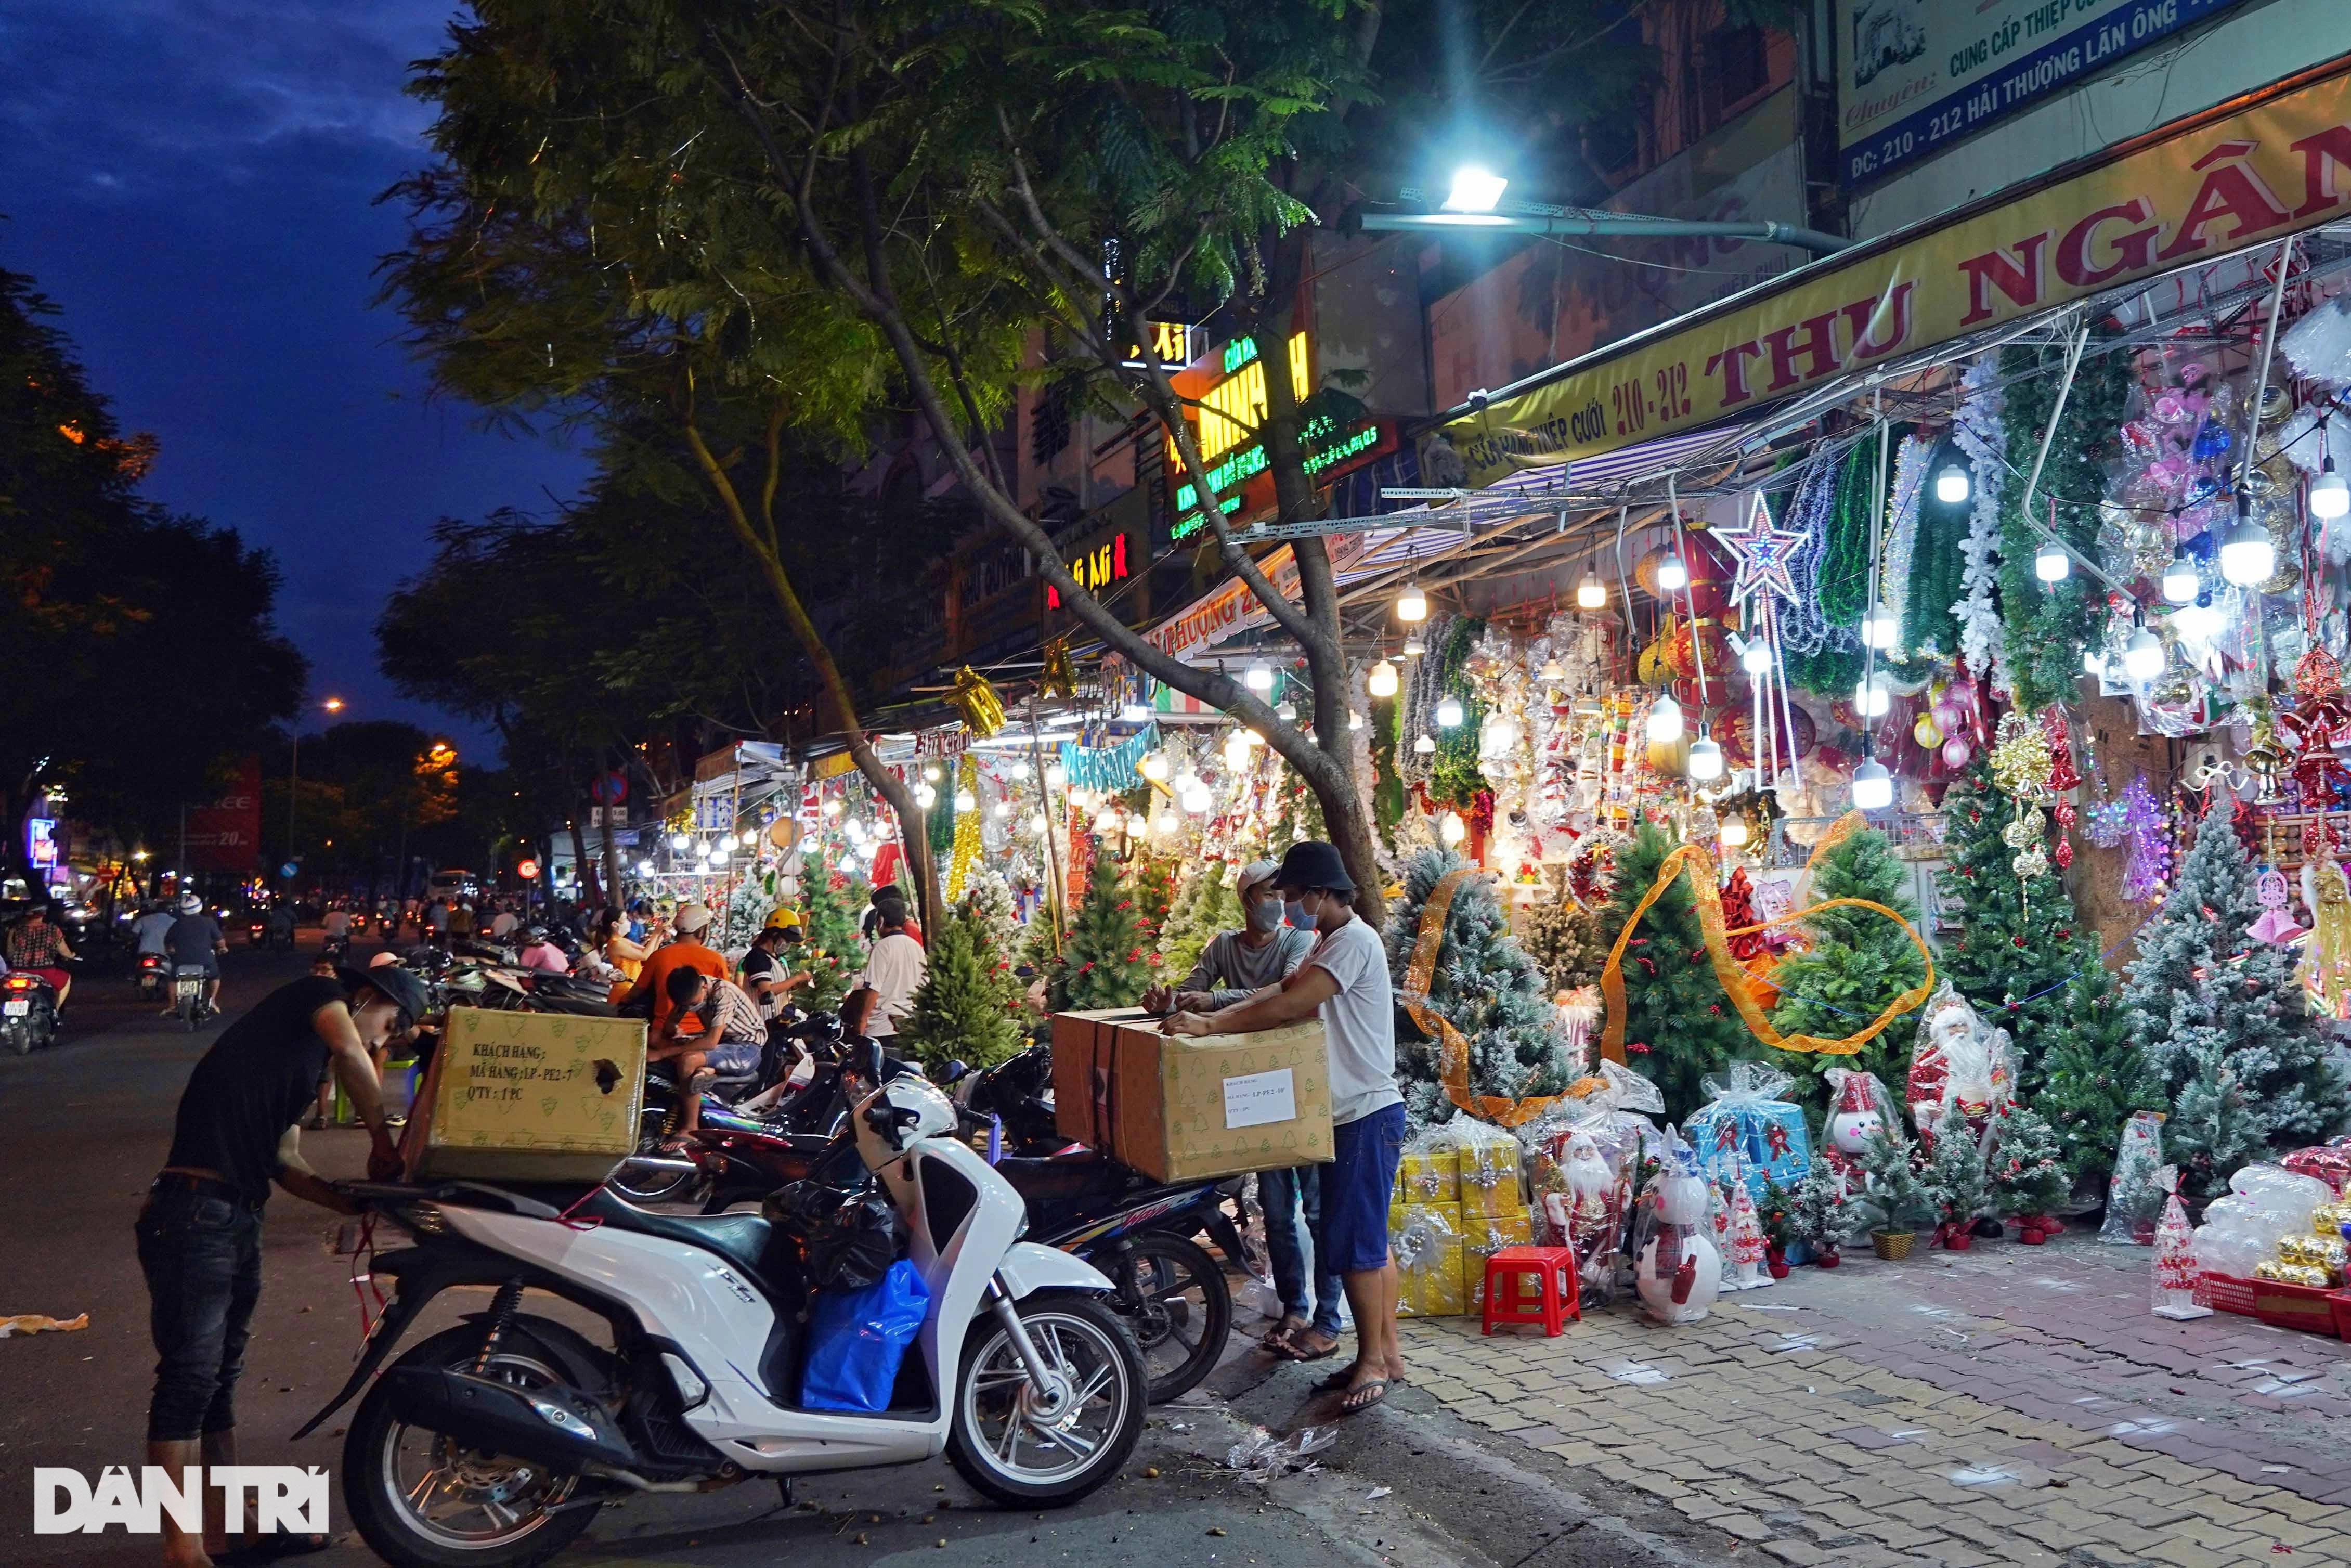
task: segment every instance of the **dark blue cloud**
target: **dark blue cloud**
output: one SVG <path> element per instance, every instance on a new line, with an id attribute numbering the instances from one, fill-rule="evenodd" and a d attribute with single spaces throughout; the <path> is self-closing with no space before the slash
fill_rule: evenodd
<path id="1" fill-rule="evenodd" d="M 579 486 L 588 465 L 559 446 L 479 432 L 466 405 L 427 400 L 424 378 L 397 341 L 398 318 L 371 306 L 376 259 L 402 241 L 401 214 L 373 198 L 423 159 L 427 108 L 402 94 L 408 61 L 435 50 L 453 11 L 445 0 L 124 0 L 97 7 L 74 0 L 9 0 L 0 15 L 0 266 L 29 273 L 64 307 L 63 322 L 128 428 L 154 430 L 162 447 L 148 492 L 163 504 L 228 525 L 276 552 L 286 576 L 279 619 L 315 663 L 314 691 L 346 696 L 356 716 L 406 716 L 445 727 L 447 718 L 402 703 L 375 672 L 370 627 L 386 590 L 426 559 L 430 524 L 444 515 L 477 516 L 503 504 L 544 511 Z"/>

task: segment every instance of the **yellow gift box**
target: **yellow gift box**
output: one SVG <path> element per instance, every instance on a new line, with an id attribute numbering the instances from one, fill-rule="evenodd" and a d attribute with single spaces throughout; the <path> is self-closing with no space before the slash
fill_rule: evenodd
<path id="1" fill-rule="evenodd" d="M 1522 1211 L 1500 1216 L 1464 1215 L 1463 1263 L 1465 1312 L 1482 1315 L 1487 1261 L 1504 1247 L 1531 1245 L 1532 1238 L 1530 1214 Z"/>
<path id="2" fill-rule="evenodd" d="M 1517 1160 L 1484 1160 L 1478 1157 L 1484 1150 L 1464 1150 L 1461 1155 L 1459 1197 L 1464 1214 L 1497 1217 L 1524 1216 L 1526 1208 Z"/>
<path id="3" fill-rule="evenodd" d="M 1391 1207 L 1390 1249 L 1398 1265 L 1398 1317 L 1461 1315 L 1468 1311 L 1463 1285 L 1464 1260 L 1461 1209 L 1458 1204 L 1401 1204 Z"/>
<path id="4" fill-rule="evenodd" d="M 1461 1150 L 1449 1144 L 1431 1148 L 1404 1151 L 1399 1161 L 1395 1203 L 1425 1205 L 1456 1203 L 1461 1197 L 1459 1175 Z"/>

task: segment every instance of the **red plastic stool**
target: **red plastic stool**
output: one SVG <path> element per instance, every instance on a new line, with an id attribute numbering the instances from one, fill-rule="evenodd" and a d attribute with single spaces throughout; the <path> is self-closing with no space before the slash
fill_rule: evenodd
<path id="1" fill-rule="evenodd" d="M 1489 1335 L 1497 1323 L 1541 1323 L 1547 1337 L 1560 1335 L 1568 1318 L 1581 1321 L 1576 1260 L 1573 1249 L 1562 1247 L 1516 1246 L 1504 1248 L 1490 1255 L 1486 1263 L 1482 1332 Z M 1530 1275 L 1541 1281 L 1534 1295 L 1520 1295 L 1520 1281 Z"/>

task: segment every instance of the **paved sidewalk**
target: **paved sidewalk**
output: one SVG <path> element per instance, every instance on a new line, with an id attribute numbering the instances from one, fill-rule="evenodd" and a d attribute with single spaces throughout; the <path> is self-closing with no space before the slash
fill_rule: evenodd
<path id="1" fill-rule="evenodd" d="M 2351 1500 L 2351 1366 L 2345 1343 L 2225 1314 L 2179 1324 L 2148 1313 L 2147 1250 L 2101 1247 L 2085 1234 L 2043 1248 L 1984 1242 L 1967 1253 L 1923 1252 L 1897 1265 L 1850 1255 L 1835 1271 L 1801 1269 L 1771 1289 L 1723 1295 L 1707 1322 L 1676 1330 L 1649 1323 L 1630 1301 L 1594 1311 L 1555 1340 L 1521 1328 L 1481 1338 L 1476 1319 L 1417 1320 L 1404 1325 L 1416 1383 L 1462 1416 L 1643 1492 L 1783 1563 L 2162 1565 L 2351 1563 L 2340 1505 Z"/>

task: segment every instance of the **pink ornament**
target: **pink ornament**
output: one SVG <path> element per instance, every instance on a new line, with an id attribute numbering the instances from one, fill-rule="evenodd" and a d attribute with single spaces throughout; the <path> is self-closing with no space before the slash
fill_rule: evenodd
<path id="1" fill-rule="evenodd" d="M 1930 711 L 1937 727 L 1948 735 L 1957 731 L 1962 727 L 1965 717 L 1964 710 L 1955 703 L 1938 701 Z"/>
<path id="2" fill-rule="evenodd" d="M 1955 737 L 1946 741 L 1941 753 L 1942 758 L 1946 766 L 1953 769 L 1962 768 L 1967 766 L 1972 755 L 1972 750 L 1967 741 Z"/>

